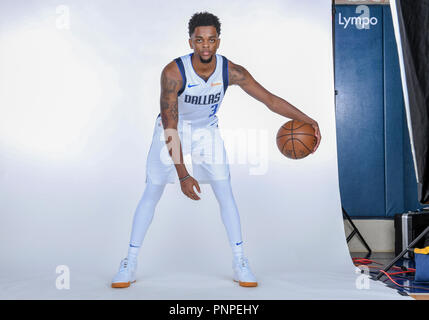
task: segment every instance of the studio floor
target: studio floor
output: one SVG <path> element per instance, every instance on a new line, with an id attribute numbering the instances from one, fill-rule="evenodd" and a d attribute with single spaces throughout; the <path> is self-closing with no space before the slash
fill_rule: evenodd
<path id="1" fill-rule="evenodd" d="M 263 259 L 254 259 L 253 268 L 257 273 L 259 285 L 255 288 L 240 288 L 231 278 L 230 263 L 220 263 L 212 266 L 208 264 L 185 265 L 186 260 L 171 264 L 156 265 L 157 260 L 142 259 L 137 276 L 137 282 L 127 289 L 111 289 L 110 280 L 117 268 L 116 260 L 98 262 L 93 258 L 69 262 L 70 286 L 65 289 L 58 289 L 54 263 L 45 264 L 31 268 L 15 269 L 6 272 L 0 278 L 0 299 L 13 300 L 29 299 L 44 300 L 153 300 L 314 300 L 408 300 L 424 298 L 421 291 L 413 291 L 401 290 L 386 281 L 374 281 L 366 282 L 368 287 L 361 288 L 356 285 L 360 276 L 348 268 L 334 268 L 316 272 L 312 269 L 307 270 L 303 264 L 287 263 L 281 264 L 277 270 L 272 264 L 265 263 Z M 388 263 L 392 255 L 375 254 L 370 258 L 379 263 Z M 365 254 L 353 254 L 353 256 L 363 258 Z"/>
<path id="2" fill-rule="evenodd" d="M 393 282 L 387 276 L 383 276 L 380 280 L 393 290 L 396 290 L 399 295 L 408 295 L 418 300 L 429 300 L 429 283 L 415 282 L 413 273 L 406 273 L 400 274 L 391 275 Z M 395 254 L 392 252 L 373 252 L 369 256 L 367 252 L 350 252 L 353 259 L 359 258 L 371 260 L 372 261 L 361 260 L 359 262 L 370 267 L 370 276 L 375 277 L 378 273 L 379 268 L 383 269 L 387 265 L 395 258 Z M 395 267 L 402 267 L 402 271 L 397 268 L 389 270 L 389 274 L 403 271 L 407 268 L 415 268 L 414 261 L 409 259 L 400 259 L 395 265 Z M 355 264 L 359 263 L 356 260 Z M 394 281 L 398 284 L 396 285 L 393 281 Z"/>

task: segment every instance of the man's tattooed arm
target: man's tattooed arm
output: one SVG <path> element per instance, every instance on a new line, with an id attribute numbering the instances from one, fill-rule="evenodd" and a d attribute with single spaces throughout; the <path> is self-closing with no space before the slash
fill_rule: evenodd
<path id="1" fill-rule="evenodd" d="M 235 64 L 228 60 L 229 80 L 229 85 L 238 85 L 247 93 L 259 101 L 265 104 L 269 107 L 272 102 L 273 95 L 258 83 L 245 68 L 237 64 Z"/>
<path id="2" fill-rule="evenodd" d="M 166 66 L 163 71 L 161 77 L 161 88 L 160 107 L 162 123 L 164 128 L 164 133 L 165 139 L 169 153 L 176 167 L 179 178 L 185 177 L 188 173 L 184 164 L 180 138 L 177 130 L 178 124 L 178 92 L 182 86 L 182 80 L 180 72 L 175 62 L 174 61 Z"/>
<path id="3" fill-rule="evenodd" d="M 246 69 L 241 66 L 228 61 L 229 79 L 229 84 L 232 85 L 238 84 L 244 91 L 257 100 L 263 103 L 272 111 L 287 118 L 298 120 L 312 124 L 315 128 L 318 141 L 314 150 L 316 150 L 320 141 L 320 134 L 317 122 L 305 114 L 285 100 L 271 93 L 267 90 L 254 79 Z"/>
<path id="4" fill-rule="evenodd" d="M 160 102 L 161 112 L 161 116 L 164 129 L 171 128 L 177 128 L 178 116 L 178 107 L 177 94 L 182 84 L 182 80 L 177 78 L 177 76 L 174 72 L 174 69 L 168 65 L 163 71 L 161 77 L 161 97 Z"/>
<path id="5" fill-rule="evenodd" d="M 229 66 L 228 64 L 229 70 L 229 84 L 232 85 L 238 84 L 237 85 L 243 84 L 248 76 L 248 73 L 246 69 L 239 65 L 234 64 L 229 61 Z"/>

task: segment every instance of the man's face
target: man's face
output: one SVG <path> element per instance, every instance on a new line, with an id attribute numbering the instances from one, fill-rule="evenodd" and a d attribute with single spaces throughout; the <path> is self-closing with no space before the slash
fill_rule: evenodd
<path id="1" fill-rule="evenodd" d="M 197 27 L 189 40 L 190 47 L 194 50 L 194 54 L 200 58 L 201 62 L 206 63 L 210 63 L 218 48 L 220 43 L 217 32 L 215 27 L 211 26 L 201 26 Z"/>

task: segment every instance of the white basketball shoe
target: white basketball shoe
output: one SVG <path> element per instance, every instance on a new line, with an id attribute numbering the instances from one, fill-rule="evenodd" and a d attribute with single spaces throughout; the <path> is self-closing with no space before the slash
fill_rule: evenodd
<path id="1" fill-rule="evenodd" d="M 111 287 L 114 288 L 125 288 L 130 286 L 130 284 L 136 282 L 136 277 L 137 261 L 129 261 L 127 257 L 121 261 L 119 271 L 114 277 L 112 281 Z"/>
<path id="2" fill-rule="evenodd" d="M 240 286 L 247 287 L 256 287 L 257 285 L 257 281 L 249 266 L 249 264 L 247 258 L 243 257 L 234 257 L 233 262 L 233 280 L 239 283 Z"/>

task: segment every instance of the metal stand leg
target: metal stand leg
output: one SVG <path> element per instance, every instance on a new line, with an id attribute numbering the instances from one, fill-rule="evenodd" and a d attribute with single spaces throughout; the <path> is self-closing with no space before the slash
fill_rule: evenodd
<path id="1" fill-rule="evenodd" d="M 412 248 L 413 248 L 416 243 L 426 235 L 429 231 L 429 225 L 417 238 L 410 243 L 408 247 L 401 252 L 398 256 L 394 258 L 395 259 L 382 270 L 385 272 L 386 272 L 401 258 L 409 251 L 413 251 L 409 249 Z M 384 274 L 384 273 L 380 271 L 378 275 L 375 278 L 375 280 L 379 280 Z"/>
<path id="2" fill-rule="evenodd" d="M 360 233 L 357 227 L 355 226 L 350 217 L 347 213 L 343 207 L 342 208 L 343 216 L 346 217 L 346 218 L 352 226 L 353 230 L 349 236 L 347 238 L 347 242 L 349 242 L 352 238 L 356 233 L 366 248 L 368 252 L 368 256 L 369 255 L 373 252 L 372 251 L 361 234 Z"/>

